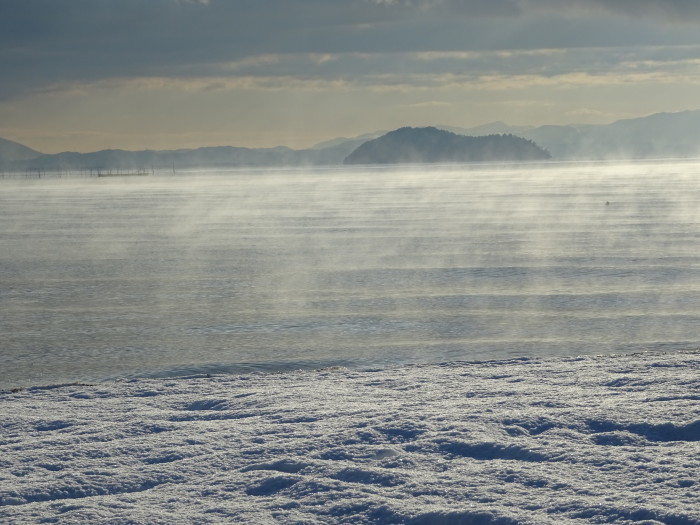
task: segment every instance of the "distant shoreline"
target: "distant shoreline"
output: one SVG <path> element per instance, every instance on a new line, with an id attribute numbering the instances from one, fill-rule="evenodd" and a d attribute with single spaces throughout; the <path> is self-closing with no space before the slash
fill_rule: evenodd
<path id="1" fill-rule="evenodd" d="M 442 171 L 460 170 L 499 169 L 505 170 L 561 167 L 621 165 L 692 164 L 700 162 L 700 157 L 670 157 L 664 158 L 599 159 L 595 160 L 559 160 L 555 159 L 526 161 L 497 161 L 461 162 L 356 164 L 349 165 L 267 166 L 191 167 L 182 169 L 174 173 L 166 168 L 145 170 L 145 175 L 165 178 L 173 176 L 179 178 L 188 175 L 236 174 L 295 173 L 316 172 L 393 171 L 419 171 L 427 169 Z M 0 180 L 78 178 L 110 178 L 110 175 L 90 175 L 90 170 L 70 169 L 41 169 L 41 175 L 25 170 L 0 170 Z M 116 175 L 112 177 L 128 176 L 128 174 Z"/>

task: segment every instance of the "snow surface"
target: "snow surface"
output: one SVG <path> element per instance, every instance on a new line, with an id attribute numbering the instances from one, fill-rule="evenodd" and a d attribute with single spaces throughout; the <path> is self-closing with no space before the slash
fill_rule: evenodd
<path id="1" fill-rule="evenodd" d="M 686 353 L 567 358 L 537 358 L 357 371 L 342 369 L 252 375 L 129 380 L 103 384 L 39 387 L 0 394 L 0 523 L 51 523 L 408 523 L 413 525 L 619 523 L 684 525 L 700 524 L 700 351 Z"/>

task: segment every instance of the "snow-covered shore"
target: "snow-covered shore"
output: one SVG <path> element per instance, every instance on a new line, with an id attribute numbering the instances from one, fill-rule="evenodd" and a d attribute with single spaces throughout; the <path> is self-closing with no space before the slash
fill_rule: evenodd
<path id="1" fill-rule="evenodd" d="M 313 523 L 510 524 L 621 523 L 683 525 L 700 523 L 700 352 L 677 353 L 421 365 L 382 370 L 333 369 L 272 374 L 134 380 L 101 384 L 35 388 L 0 394 L 0 523 Z"/>

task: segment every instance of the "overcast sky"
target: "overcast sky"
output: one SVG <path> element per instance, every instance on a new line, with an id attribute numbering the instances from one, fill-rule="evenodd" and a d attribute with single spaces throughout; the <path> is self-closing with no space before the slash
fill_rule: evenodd
<path id="1" fill-rule="evenodd" d="M 161 149 L 214 145 L 307 147 L 323 140 L 410 125 L 448 125 L 468 127 L 499 120 L 516 125 L 603 123 L 660 112 L 700 109 L 700 0 L 0 0 L 0 137 L 16 140 L 44 152 L 89 151 L 106 148 Z"/>

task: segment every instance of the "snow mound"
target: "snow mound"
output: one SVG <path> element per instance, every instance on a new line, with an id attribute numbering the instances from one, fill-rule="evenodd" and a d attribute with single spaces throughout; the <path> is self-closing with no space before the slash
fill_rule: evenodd
<path id="1" fill-rule="evenodd" d="M 123 381 L 96 385 L 65 385 L 55 388 L 33 388 L 0 394 L 0 522 L 10 524 L 43 523 L 341 523 L 447 525 L 585 524 L 598 523 L 687 525 L 700 523 L 700 352 L 443 364 L 363 371 L 336 369 L 263 375 L 199 377 Z"/>

